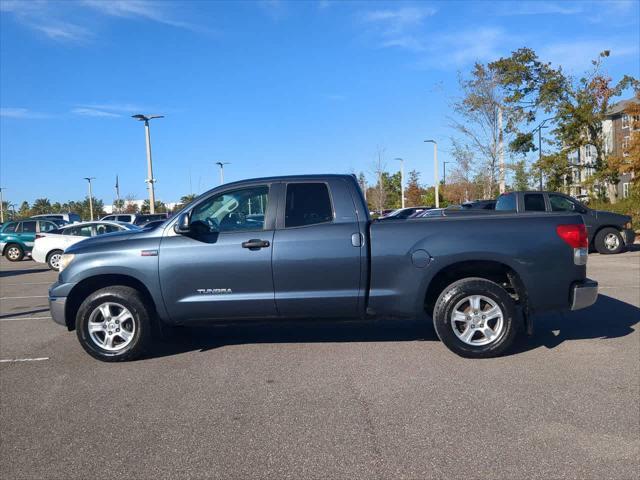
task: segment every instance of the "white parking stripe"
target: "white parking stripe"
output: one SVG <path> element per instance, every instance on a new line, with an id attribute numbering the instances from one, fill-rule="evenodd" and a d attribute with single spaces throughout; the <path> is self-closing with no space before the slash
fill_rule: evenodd
<path id="1" fill-rule="evenodd" d="M 6 318 L 2 318 L 1 317 L 0 322 L 7 321 L 31 320 L 50 319 L 53 317 L 49 316 L 43 316 L 41 317 L 20 317 Z"/>
<path id="2" fill-rule="evenodd" d="M 5 297 L 0 297 L 0 300 L 17 299 L 39 298 L 48 298 L 48 296 L 46 295 L 43 295 L 39 296 L 25 296 Z"/>
<path id="3" fill-rule="evenodd" d="M 49 360 L 49 357 L 39 357 L 37 358 L 28 358 L 8 359 L 0 359 L 0 363 L 4 363 L 23 362 L 27 362 L 44 361 Z"/>

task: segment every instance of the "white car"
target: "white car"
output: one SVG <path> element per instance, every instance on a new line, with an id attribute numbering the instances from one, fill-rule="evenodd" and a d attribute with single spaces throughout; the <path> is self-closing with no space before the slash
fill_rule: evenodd
<path id="1" fill-rule="evenodd" d="M 141 231 L 140 227 L 128 223 L 107 221 L 88 222 L 78 223 L 57 229 L 52 232 L 37 234 L 32 252 L 32 257 L 36 262 L 45 263 L 53 270 L 58 271 L 60 258 L 66 248 L 86 238 L 109 233 L 124 231 Z"/>

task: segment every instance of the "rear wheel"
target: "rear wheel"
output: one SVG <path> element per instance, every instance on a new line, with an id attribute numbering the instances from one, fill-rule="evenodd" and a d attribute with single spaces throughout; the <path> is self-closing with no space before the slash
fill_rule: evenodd
<path id="1" fill-rule="evenodd" d="M 505 289 L 494 282 L 480 278 L 467 278 L 455 282 L 444 289 L 436 302 L 433 317 L 434 327 L 439 338 L 453 352 L 461 356 L 471 358 L 488 358 L 500 355 L 513 344 L 519 329 L 514 301 Z"/>
<path id="2" fill-rule="evenodd" d="M 24 257 L 24 250 L 20 245 L 16 244 L 9 244 L 5 250 L 5 257 L 10 261 L 14 262 L 21 261 Z"/>
<path id="3" fill-rule="evenodd" d="M 596 250 L 601 254 L 616 254 L 621 252 L 624 246 L 623 240 L 618 230 L 607 226 L 598 232 L 595 237 L 594 242 Z"/>
<path id="4" fill-rule="evenodd" d="M 47 263 L 50 269 L 55 271 L 59 271 L 60 266 L 60 262 L 63 252 L 62 250 L 55 250 L 51 252 L 50 252 L 47 257 Z"/>
<path id="5" fill-rule="evenodd" d="M 93 357 L 102 361 L 111 362 L 133 360 L 143 354 L 151 339 L 151 322 L 149 316 L 149 309 L 140 293 L 131 287 L 121 286 L 114 286 L 101 289 L 91 294 L 80 306 L 76 319 L 76 329 L 78 338 L 83 348 Z"/>

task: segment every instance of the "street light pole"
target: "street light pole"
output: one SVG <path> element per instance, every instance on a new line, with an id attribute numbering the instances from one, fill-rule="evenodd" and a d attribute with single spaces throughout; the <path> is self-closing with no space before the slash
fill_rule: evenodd
<path id="1" fill-rule="evenodd" d="M 150 206 L 150 213 L 155 214 L 155 197 L 154 186 L 155 180 L 153 176 L 152 161 L 150 134 L 149 121 L 156 118 L 165 118 L 161 115 L 152 115 L 148 116 L 140 114 L 136 114 L 131 117 L 143 122 L 144 120 L 146 143 L 148 177 L 145 182 L 148 183 Z"/>
<path id="2" fill-rule="evenodd" d="M 401 171 L 401 208 L 405 208 L 405 192 L 404 187 L 405 183 L 404 172 L 404 160 L 401 158 L 396 158 L 395 160 L 399 161 L 401 166 L 400 173 Z"/>
<path id="3" fill-rule="evenodd" d="M 90 214 L 90 220 L 93 221 L 94 219 L 93 211 L 92 198 L 92 180 L 96 178 L 94 177 L 84 177 L 84 179 L 88 181 L 89 198 Z"/>
<path id="4" fill-rule="evenodd" d="M 3 189 L 4 188 L 0 187 L 0 223 L 4 223 L 4 205 L 2 193 Z"/>
<path id="5" fill-rule="evenodd" d="M 434 140 L 424 140 L 425 143 L 434 143 L 434 173 L 435 195 L 435 207 L 439 209 L 439 183 L 438 170 L 437 147 L 437 142 Z"/>
<path id="6" fill-rule="evenodd" d="M 224 184 L 224 165 L 227 165 L 231 163 L 229 162 L 216 162 L 216 166 L 217 164 L 220 168 L 220 185 Z"/>

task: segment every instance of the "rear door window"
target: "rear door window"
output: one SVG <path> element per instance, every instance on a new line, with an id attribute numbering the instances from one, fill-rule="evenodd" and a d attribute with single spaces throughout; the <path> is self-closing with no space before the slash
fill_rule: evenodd
<path id="1" fill-rule="evenodd" d="M 97 235 L 101 235 L 107 233 L 111 233 L 121 231 L 119 230 L 123 230 L 118 226 L 110 224 L 100 224 L 96 225 L 96 233 Z"/>
<path id="2" fill-rule="evenodd" d="M 79 236 L 86 237 L 92 237 L 92 230 L 90 224 L 85 226 L 78 226 L 74 227 L 66 228 L 63 233 L 65 235 Z"/>
<path id="3" fill-rule="evenodd" d="M 285 228 L 297 227 L 329 222 L 333 221 L 333 213 L 331 201 L 326 183 L 293 183 L 287 185 L 285 215 Z"/>
<path id="4" fill-rule="evenodd" d="M 524 194 L 524 203 L 525 211 L 545 211 L 545 205 L 544 198 L 543 194 L 534 194 Z"/>
<path id="5" fill-rule="evenodd" d="M 49 232 L 58 228 L 56 224 L 52 222 L 44 221 L 39 221 L 39 226 L 40 232 Z"/>
<path id="6" fill-rule="evenodd" d="M 117 218 L 117 221 L 126 222 L 128 223 L 131 222 L 131 216 L 129 215 L 119 215 L 115 218 Z"/>

